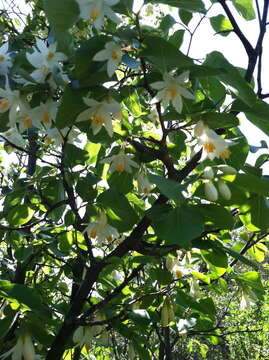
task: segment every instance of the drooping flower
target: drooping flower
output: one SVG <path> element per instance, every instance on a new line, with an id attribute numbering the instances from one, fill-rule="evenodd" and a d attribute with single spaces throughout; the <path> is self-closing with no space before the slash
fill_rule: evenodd
<path id="1" fill-rule="evenodd" d="M 16 121 L 16 123 L 18 123 L 20 133 L 22 133 L 26 130 L 27 130 L 34 126 L 38 128 L 40 127 L 40 123 L 38 119 L 35 116 L 34 109 L 30 107 L 28 103 L 25 102 L 21 102 L 19 106 L 19 110 L 17 114 Z M 14 126 L 14 123 L 10 125 Z"/>
<path id="2" fill-rule="evenodd" d="M 122 59 L 122 55 L 121 46 L 113 41 L 112 41 L 105 44 L 105 49 L 102 50 L 95 54 L 93 58 L 94 61 L 106 61 L 107 59 L 107 72 L 109 77 L 113 77 L 112 76 L 117 69 Z"/>
<path id="3" fill-rule="evenodd" d="M 204 184 L 204 186 L 205 196 L 207 200 L 212 201 L 217 201 L 218 197 L 218 193 L 217 189 L 213 183 L 209 180 Z"/>
<path id="4" fill-rule="evenodd" d="M 163 327 L 165 327 L 169 326 L 170 322 L 174 322 L 175 320 L 175 316 L 172 302 L 171 301 L 169 298 L 166 298 L 163 306 L 161 312 L 161 323 Z"/>
<path id="5" fill-rule="evenodd" d="M 157 102 L 161 101 L 164 108 L 167 108 L 171 100 L 174 107 L 178 113 L 182 112 L 183 103 L 182 98 L 183 97 L 190 99 L 194 99 L 194 97 L 186 88 L 186 82 L 188 82 L 189 74 L 188 71 L 183 73 L 180 76 L 174 77 L 166 72 L 163 76 L 163 81 L 159 81 L 151 84 L 151 87 L 157 90 L 159 90 L 152 102 Z"/>
<path id="6" fill-rule="evenodd" d="M 115 5 L 120 1 L 118 0 L 76 0 L 79 6 L 80 12 L 80 17 L 83 19 L 87 20 L 91 20 L 96 28 L 99 29 L 101 28 L 104 22 L 104 17 L 106 16 L 115 23 L 118 24 L 120 23 L 120 20 L 113 10 L 110 7 Z"/>
<path id="7" fill-rule="evenodd" d="M 93 99 L 83 98 L 84 103 L 90 107 L 79 114 L 76 120 L 78 122 L 87 120 L 91 120 L 91 127 L 94 135 L 96 135 L 101 129 L 103 125 L 111 138 L 113 134 L 112 115 L 120 112 L 121 110 L 119 104 L 115 101 L 111 102 L 103 101 L 99 102 Z"/>
<path id="8" fill-rule="evenodd" d="M 219 192 L 224 199 L 226 200 L 230 200 L 231 196 L 231 191 L 228 186 L 223 180 L 219 180 L 217 186 L 218 184 L 218 188 Z"/>
<path id="9" fill-rule="evenodd" d="M 110 167 L 110 171 L 113 172 L 115 171 L 120 172 L 126 171 L 127 172 L 132 173 L 132 167 L 136 168 L 140 167 L 139 166 L 136 162 L 132 160 L 133 154 L 125 154 L 124 150 L 123 149 L 116 155 L 114 155 L 103 160 L 101 161 L 104 163 L 111 163 Z"/>
<path id="10" fill-rule="evenodd" d="M 151 184 L 148 179 L 147 175 L 144 173 L 139 173 L 137 177 L 138 184 L 138 188 L 139 192 L 144 194 L 147 195 L 150 193 L 152 185 Z"/>
<path id="11" fill-rule="evenodd" d="M 193 277 L 189 280 L 190 288 L 190 292 L 189 292 L 191 296 L 197 299 L 198 299 L 202 297 L 202 293 L 200 289 L 200 287 L 197 279 Z"/>
<path id="12" fill-rule="evenodd" d="M 34 360 L 35 358 L 35 352 L 31 336 L 27 333 L 23 333 L 25 334 L 20 335 L 14 347 L 13 347 L 8 351 L 2 355 L 1 354 L 0 359 L 5 359 L 12 355 L 12 360 Z"/>
<path id="13" fill-rule="evenodd" d="M 119 234 L 116 228 L 113 227 L 107 223 L 107 219 L 106 215 L 103 211 L 99 216 L 97 220 L 87 226 L 85 230 L 90 238 L 96 240 L 97 243 L 101 245 L 101 244 L 105 243 L 110 242 L 114 239 L 119 237 Z"/>
<path id="14" fill-rule="evenodd" d="M 13 144 L 16 146 L 23 147 L 21 148 L 25 147 L 26 143 L 22 136 L 18 131 L 17 128 L 13 127 L 15 128 L 10 128 L 9 130 L 5 132 L 0 134 L 0 137 L 2 137 L 12 144 Z"/>
<path id="15" fill-rule="evenodd" d="M 40 124 L 48 130 L 51 126 L 53 121 L 55 121 L 57 112 L 57 103 L 52 101 L 47 101 L 46 103 L 42 103 L 37 107 L 33 109 L 33 115 L 34 117 L 38 122 Z"/>
<path id="16" fill-rule="evenodd" d="M 251 306 L 252 306 L 258 301 L 258 297 L 256 295 L 252 290 L 248 289 L 249 290 L 244 290 L 242 291 L 242 295 L 240 303 L 240 309 L 243 310 L 249 310 Z"/>
<path id="17" fill-rule="evenodd" d="M 32 53 L 26 53 L 26 57 L 28 61 L 32 64 L 32 66 L 36 68 L 30 75 L 36 82 L 40 83 L 44 83 L 47 77 L 52 71 L 55 67 L 59 69 L 59 63 L 67 59 L 65 55 L 60 52 L 56 52 L 57 43 L 51 44 L 47 47 L 44 41 L 40 40 L 41 39 L 36 39 L 36 47 Z"/>
<path id="18" fill-rule="evenodd" d="M 217 166 L 217 169 L 221 171 L 223 174 L 228 175 L 235 175 L 237 174 L 237 170 L 234 167 L 224 164 L 222 165 Z"/>
<path id="19" fill-rule="evenodd" d="M 5 75 L 8 73 L 9 69 L 12 65 L 9 52 L 8 51 L 8 43 L 4 43 L 0 48 L 0 73 L 1 75 Z"/>
<path id="20" fill-rule="evenodd" d="M 230 151 L 228 148 L 229 146 L 235 144 L 230 140 L 226 140 L 222 138 L 213 130 L 209 128 L 200 120 L 196 125 L 194 129 L 194 135 L 198 137 L 198 145 L 202 145 L 207 157 L 211 160 L 217 157 L 223 159 L 221 160 L 227 159 L 230 155 Z"/>
<path id="21" fill-rule="evenodd" d="M 5 89 L 0 89 L 0 113 L 4 113 L 9 110 L 9 123 L 12 124 L 16 121 L 15 120 L 16 114 L 19 101 L 19 91 L 15 90 L 13 91 L 11 90 L 9 84 L 7 76 L 6 78 L 6 82 Z"/>

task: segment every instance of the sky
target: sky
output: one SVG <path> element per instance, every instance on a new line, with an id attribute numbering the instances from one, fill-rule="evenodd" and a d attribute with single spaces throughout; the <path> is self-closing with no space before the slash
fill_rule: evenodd
<path id="1" fill-rule="evenodd" d="M 221 5 L 216 3 L 207 15 L 208 18 L 202 21 L 196 34 L 193 38 L 191 49 L 189 55 L 194 58 L 201 59 L 205 58 L 207 54 L 213 51 L 218 51 L 224 54 L 224 55 L 233 65 L 245 68 L 247 67 L 247 57 L 244 48 L 240 41 L 233 32 L 226 37 L 214 33 L 214 30 L 210 27 L 209 17 L 224 13 L 223 12 Z M 240 127 L 241 130 L 248 139 L 250 145 L 259 146 L 261 140 L 265 140 L 269 144 L 269 137 L 249 122 L 241 113 L 239 116 L 241 126 Z M 227 2 L 240 27 L 252 45 L 255 45 L 258 35 L 258 24 L 257 20 L 248 21 L 244 21 L 230 5 L 231 2 Z M 267 68 L 266 65 L 269 64 L 269 32 L 265 35 L 263 53 L 263 63 L 264 65 L 262 71 L 264 80 L 268 78 L 266 73 Z M 8 0 L 18 4 L 23 13 L 27 13 L 29 9 L 24 0 Z M 260 153 L 269 152 L 269 150 L 261 150 L 254 154 L 249 153 L 248 162 L 253 164 Z M 200 19 L 200 15 L 196 15 L 190 23 L 194 28 Z M 139 9 L 143 1 L 144 0 L 134 0 L 134 10 Z M 269 93 L 269 80 L 267 83 L 263 82 L 263 93 Z M 207 9 L 211 4 L 211 0 L 204 0 Z M 178 19 L 177 14 L 177 9 L 174 9 L 171 14 Z M 6 0 L 0 0 L 0 5 L 7 5 L 8 1 Z M 269 166 L 264 168 L 264 172 L 269 174 Z M 187 41 L 186 41 L 185 50 L 182 46 L 181 51 L 186 52 Z M 262 5 L 263 1 L 258 0 L 258 3 Z M 162 8 L 166 11 L 167 7 L 166 6 Z M 184 40 L 187 40 L 187 34 Z"/>

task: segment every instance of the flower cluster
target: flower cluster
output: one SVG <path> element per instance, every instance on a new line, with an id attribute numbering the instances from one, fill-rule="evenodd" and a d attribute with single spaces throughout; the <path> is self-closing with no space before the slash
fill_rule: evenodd
<path id="1" fill-rule="evenodd" d="M 204 187 L 205 195 L 206 199 L 213 202 L 218 200 L 218 191 L 222 197 L 226 200 L 230 200 L 232 194 L 228 186 L 225 181 L 220 178 L 217 178 L 217 189 L 214 183 L 215 177 L 219 175 L 218 173 L 228 175 L 234 175 L 238 172 L 233 167 L 226 165 L 219 165 L 221 166 L 209 167 L 209 166 L 205 168 L 203 173 L 203 177 L 205 180 Z M 216 174 L 215 172 L 214 170 L 216 170 Z"/>
<path id="2" fill-rule="evenodd" d="M 97 219 L 97 220 L 87 226 L 85 230 L 90 238 L 94 240 L 100 245 L 105 244 L 103 243 L 109 242 L 109 243 L 114 239 L 118 238 L 119 236 L 117 229 L 116 229 L 107 223 L 107 218 L 106 213 L 102 212 Z"/>

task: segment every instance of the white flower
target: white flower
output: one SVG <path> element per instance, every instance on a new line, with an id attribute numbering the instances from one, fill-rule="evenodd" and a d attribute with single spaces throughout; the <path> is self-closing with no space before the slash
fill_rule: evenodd
<path id="1" fill-rule="evenodd" d="M 0 359 L 5 359 L 11 355 L 12 355 L 12 360 L 34 360 L 35 358 L 35 352 L 32 340 L 29 334 L 25 333 L 25 334 L 20 335 L 15 346 L 1 356 L 0 355 Z"/>
<path id="2" fill-rule="evenodd" d="M 76 0 L 79 6 L 80 10 L 80 18 L 88 20 L 92 20 L 94 25 L 97 29 L 101 28 L 104 22 L 104 17 L 106 16 L 111 20 L 117 24 L 119 24 L 120 20 L 111 8 L 111 6 L 115 5 L 120 1 L 118 0 Z"/>
<path id="3" fill-rule="evenodd" d="M 137 177 L 138 184 L 138 188 L 139 192 L 144 194 L 147 195 L 149 194 L 151 190 L 151 186 L 152 186 L 148 179 L 147 175 L 144 173 L 139 173 Z"/>
<path id="4" fill-rule="evenodd" d="M 73 335 L 73 342 L 77 344 L 79 346 L 85 346 L 87 350 L 91 347 L 91 343 L 94 336 L 93 327 L 85 326 L 79 326 L 75 331 Z"/>
<path id="5" fill-rule="evenodd" d="M 67 136 L 67 143 L 71 143 L 75 142 L 78 138 L 80 132 L 77 128 L 73 127 L 70 131 L 70 128 L 67 127 L 59 130 L 56 128 L 52 128 L 48 129 L 45 133 L 45 142 L 48 144 L 54 143 L 57 146 L 61 145 L 64 141 L 66 136 Z"/>
<path id="6" fill-rule="evenodd" d="M 60 52 L 56 52 L 57 45 L 56 43 L 52 44 L 51 44 L 47 47 L 44 41 L 41 40 L 37 38 L 36 41 L 36 47 L 38 48 L 35 48 L 33 53 L 26 53 L 26 57 L 29 62 L 36 68 L 39 69 L 42 65 L 51 70 L 55 67 L 58 67 L 59 63 L 67 59 L 65 55 L 64 54 Z"/>
<path id="7" fill-rule="evenodd" d="M 18 146 L 24 148 L 26 144 L 25 140 L 23 138 L 19 132 L 18 132 L 17 128 L 13 127 L 15 128 L 10 128 L 9 130 L 5 132 L 0 134 L 0 138 L 1 136 L 5 139 L 12 144 L 13 144 L 16 146 Z"/>
<path id="8" fill-rule="evenodd" d="M 107 219 L 106 215 L 103 211 L 96 221 L 88 225 L 86 229 L 85 230 L 90 238 L 95 239 L 97 243 L 101 244 L 103 243 L 110 242 L 115 238 L 119 237 L 119 233 L 118 233 L 117 229 L 111 226 L 107 223 Z"/>
<path id="9" fill-rule="evenodd" d="M 251 306 L 255 304 L 256 303 L 258 299 L 255 293 L 252 290 L 242 291 L 242 297 L 240 303 L 240 309 L 243 310 L 249 310 Z"/>
<path id="10" fill-rule="evenodd" d="M 218 188 L 219 192 L 224 199 L 226 200 L 230 200 L 231 196 L 231 192 L 228 186 L 224 181 L 220 180 L 219 179 L 217 186 L 218 184 Z"/>
<path id="11" fill-rule="evenodd" d="M 8 43 L 4 43 L 0 48 L 0 74 L 5 75 L 8 73 L 9 69 L 10 68 L 12 64 L 11 63 L 10 56 L 8 52 Z"/>
<path id="12" fill-rule="evenodd" d="M 78 122 L 87 120 L 91 120 L 91 127 L 94 135 L 96 135 L 101 129 L 103 125 L 111 138 L 113 134 L 112 115 L 121 111 L 120 107 L 118 103 L 114 101 L 110 102 L 105 101 L 99 102 L 93 99 L 83 98 L 84 103 L 90 107 L 79 114 L 76 120 Z"/>
<path id="13" fill-rule="evenodd" d="M 114 73 L 118 67 L 118 66 L 121 61 L 122 57 L 122 53 L 120 45 L 112 41 L 105 44 L 105 49 L 102 50 L 97 53 L 93 58 L 94 61 L 103 61 L 107 60 L 107 72 L 109 77 L 111 77 Z"/>
<path id="14" fill-rule="evenodd" d="M 194 99 L 194 96 L 187 90 L 185 83 L 188 81 L 189 73 L 188 71 L 183 73 L 180 76 L 174 77 L 166 72 L 163 76 L 163 81 L 159 81 L 151 84 L 152 88 L 159 90 L 156 96 L 151 102 L 157 102 L 161 101 L 164 108 L 168 107 L 170 100 L 178 113 L 181 113 L 183 105 L 182 96 L 189 99 Z"/>
<path id="15" fill-rule="evenodd" d="M 191 296 L 197 299 L 201 298 L 202 294 L 198 281 L 196 278 L 192 278 L 189 280 L 190 286 L 190 292 L 189 292 Z"/>
<path id="16" fill-rule="evenodd" d="M 209 167 L 209 166 L 205 168 L 203 174 L 203 178 L 207 179 L 211 179 L 210 180 L 214 178 L 214 172 L 212 168 L 213 167 Z"/>
<path id="17" fill-rule="evenodd" d="M 39 120 L 35 117 L 34 109 L 30 108 L 29 104 L 25 102 L 21 102 L 20 105 L 20 109 L 18 113 L 17 114 L 16 121 L 18 124 L 20 133 L 23 133 L 24 131 L 29 129 L 34 126 L 38 128 L 40 127 L 40 124 Z M 14 123 L 10 125 L 14 126 Z"/>
<path id="18" fill-rule="evenodd" d="M 204 185 L 204 188 L 206 199 L 210 201 L 216 201 L 218 198 L 218 192 L 215 186 L 211 181 L 207 181 Z"/>
<path id="19" fill-rule="evenodd" d="M 229 146 L 234 144 L 233 141 L 223 139 L 213 130 L 209 128 L 200 120 L 196 125 L 194 129 L 194 135 L 198 137 L 198 145 L 202 145 L 207 157 L 212 161 L 215 157 L 220 158 L 223 160 L 229 158 L 230 154 Z"/>
<path id="20" fill-rule="evenodd" d="M 45 42 L 39 39 L 36 39 L 36 43 L 37 49 L 35 48 L 33 53 L 26 53 L 26 57 L 29 62 L 36 68 L 30 75 L 36 82 L 40 83 L 44 83 L 47 77 L 52 71 L 55 67 L 59 69 L 59 63 L 67 59 L 64 54 L 56 51 L 57 44 L 56 43 L 49 45 L 49 47 L 46 46 Z"/>
<path id="21" fill-rule="evenodd" d="M 0 89 L 0 113 L 3 113 L 9 110 L 9 123 L 10 125 L 15 123 L 16 114 L 19 101 L 19 91 L 15 90 L 13 91 L 11 90 L 9 84 L 7 76 L 6 78 L 6 82 L 5 89 Z"/>
<path id="22" fill-rule="evenodd" d="M 124 150 L 120 150 L 120 152 L 116 155 L 111 156 L 106 159 L 102 160 L 103 163 L 111 163 L 110 170 L 111 172 L 118 171 L 116 172 L 121 172 L 125 171 L 131 173 L 132 173 L 132 167 L 138 168 L 139 167 L 137 163 L 132 160 L 133 154 L 126 154 L 125 155 Z"/>
<path id="23" fill-rule="evenodd" d="M 52 124 L 52 121 L 55 121 L 57 112 L 57 103 L 52 101 L 47 101 L 46 103 L 42 103 L 37 107 L 33 109 L 33 114 L 34 118 L 38 121 L 38 123 L 43 125 L 46 129 L 50 128 Z"/>
<path id="24" fill-rule="evenodd" d="M 111 274 L 114 280 L 117 281 L 122 282 L 124 280 L 124 276 L 123 273 L 116 270 L 113 270 Z"/>

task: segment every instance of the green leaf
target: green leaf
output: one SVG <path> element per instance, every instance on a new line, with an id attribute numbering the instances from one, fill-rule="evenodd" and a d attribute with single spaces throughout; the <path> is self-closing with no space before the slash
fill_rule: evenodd
<path id="1" fill-rule="evenodd" d="M 234 181 L 234 184 L 247 190 L 250 192 L 266 196 L 269 196 L 269 182 L 266 178 L 261 178 L 252 174 L 244 174 L 238 173 Z"/>
<path id="2" fill-rule="evenodd" d="M 192 13 L 183 9 L 179 9 L 179 16 L 182 21 L 185 25 L 188 25 L 192 18 L 193 17 Z"/>
<path id="3" fill-rule="evenodd" d="M 233 29 L 233 27 L 230 21 L 224 15 L 220 14 L 216 16 L 210 18 L 210 21 L 211 25 L 216 32 L 223 36 L 227 36 Z"/>
<path id="4" fill-rule="evenodd" d="M 48 181 L 44 182 L 44 186 L 43 195 L 50 206 L 65 199 L 65 194 L 62 182 L 59 180 L 52 178 L 51 177 Z M 49 213 L 48 217 L 49 217 L 55 221 L 59 220 L 63 214 L 65 210 L 65 205 L 64 205 L 54 209 L 54 210 Z"/>
<path id="5" fill-rule="evenodd" d="M 101 146 L 101 144 L 97 144 L 89 141 L 85 147 L 85 149 L 88 153 L 89 155 L 89 159 L 87 160 L 87 164 L 92 164 L 96 163 Z"/>
<path id="6" fill-rule="evenodd" d="M 150 322 L 150 317 L 147 311 L 148 310 L 140 309 L 135 309 L 128 313 L 128 317 L 136 324 L 143 327 L 147 326 Z"/>
<path id="7" fill-rule="evenodd" d="M 156 184 L 162 194 L 166 196 L 169 199 L 182 203 L 184 199 L 181 193 L 184 189 L 185 191 L 185 186 L 182 185 L 173 180 L 167 179 L 161 176 L 157 176 L 149 173 L 148 178 L 151 183 Z"/>
<path id="8" fill-rule="evenodd" d="M 16 313 L 14 314 L 10 314 L 2 319 L 1 318 L 0 325 L 0 339 L 3 339 L 8 332 L 9 331 L 16 320 L 17 319 L 17 315 Z"/>
<path id="9" fill-rule="evenodd" d="M 214 51 L 208 55 L 204 64 L 221 70 L 222 75 L 217 75 L 218 79 L 228 85 L 238 98 L 240 98 L 243 102 L 249 106 L 254 105 L 256 101 L 256 95 L 248 83 L 244 79 L 240 74 L 240 72 L 232 65 L 228 61 L 220 52 Z"/>
<path id="10" fill-rule="evenodd" d="M 35 211 L 27 205 L 25 204 L 21 204 L 23 205 L 18 205 L 10 210 L 7 216 L 7 220 L 11 226 L 19 226 L 25 224 L 30 221 Z"/>
<path id="11" fill-rule="evenodd" d="M 147 36 L 143 42 L 143 47 L 141 52 L 141 56 L 146 58 L 160 69 L 160 71 L 167 71 L 172 68 L 184 68 L 189 67 L 193 64 L 192 60 L 188 57 L 184 55 L 174 46 L 169 42 L 160 37 L 154 36 Z"/>
<path id="12" fill-rule="evenodd" d="M 239 125 L 239 121 L 237 117 L 231 114 L 223 113 L 216 113 L 208 112 L 202 115 L 201 114 L 200 119 L 212 129 L 225 128 L 230 128 L 235 127 Z"/>
<path id="13" fill-rule="evenodd" d="M 260 274 L 259 272 L 251 271 L 252 272 L 248 272 L 241 274 L 236 275 L 236 279 L 239 283 L 243 285 L 243 287 L 246 286 L 252 289 L 255 293 L 259 299 L 263 299 L 264 292 L 264 288 L 261 281 Z"/>
<path id="14" fill-rule="evenodd" d="M 66 165 L 70 167 L 73 167 L 80 164 L 85 164 L 89 158 L 89 155 L 88 151 L 86 151 L 72 144 L 67 143 L 65 146 L 64 151 L 64 160 Z"/>
<path id="15" fill-rule="evenodd" d="M 97 197 L 97 202 L 101 205 L 108 208 L 107 214 L 109 217 L 109 223 L 113 226 L 117 228 L 119 232 L 129 231 L 136 223 L 138 219 L 137 215 L 124 195 L 113 189 L 109 189 L 104 192 Z"/>
<path id="16" fill-rule="evenodd" d="M 119 193 L 126 194 L 130 192 L 133 188 L 133 175 L 129 173 L 125 172 L 121 173 L 114 171 L 110 176 L 108 180 L 108 183 L 112 189 L 113 186 Z"/>
<path id="17" fill-rule="evenodd" d="M 185 34 L 185 30 L 178 30 L 174 32 L 173 35 L 170 36 L 168 40 L 171 44 L 177 48 L 180 48 L 183 42 L 184 34 Z"/>
<path id="18" fill-rule="evenodd" d="M 129 86 L 127 86 L 121 89 L 121 94 L 124 98 L 124 103 L 128 108 L 132 114 L 136 117 L 138 117 L 142 115 L 143 113 L 142 107 L 140 103 L 140 98 L 139 98 L 137 90 Z"/>
<path id="19" fill-rule="evenodd" d="M 205 219 L 205 224 L 216 229 L 233 229 L 235 220 L 230 211 L 223 207 L 215 204 L 201 204 L 203 205 L 198 205 L 195 207 L 201 214 Z"/>
<path id="20" fill-rule="evenodd" d="M 24 285 L 11 283 L 10 281 L 4 280 L 0 280 L 0 295 L 6 299 L 16 300 L 19 303 L 25 305 L 33 311 L 43 314 L 47 316 L 49 311 L 44 307 L 42 303 L 42 299 L 39 294 L 35 289 L 28 287 Z"/>
<path id="21" fill-rule="evenodd" d="M 55 39 L 58 45 L 58 50 L 62 51 L 67 54 L 71 52 L 72 38 L 68 31 L 71 26 L 75 24 L 78 19 L 79 12 L 79 8 L 77 2 L 73 0 L 58 1 L 50 0 L 43 0 L 44 5 L 44 9 L 55 37 Z"/>
<path id="22" fill-rule="evenodd" d="M 56 126 L 60 129 L 69 126 L 73 125 L 77 117 L 81 112 L 87 108 L 82 98 L 85 94 L 85 90 L 78 89 L 74 89 L 70 84 L 65 88 L 61 103 L 61 104 L 57 113 L 56 120 Z"/>
<path id="23" fill-rule="evenodd" d="M 203 1 L 201 0 L 163 0 L 159 1 L 155 0 L 146 0 L 145 3 L 149 3 L 147 2 L 153 3 L 157 3 L 157 4 L 161 3 L 166 4 L 170 6 L 176 7 L 180 9 L 182 9 L 196 13 L 197 12 L 205 13 L 206 12 Z"/>
<path id="24" fill-rule="evenodd" d="M 253 4 L 253 0 L 233 0 L 233 3 L 236 9 L 240 15 L 244 17 L 245 20 L 252 20 L 256 18 L 255 9 L 254 11 Z"/>
<path id="25" fill-rule="evenodd" d="M 183 207 L 178 207 L 167 213 L 165 217 L 160 219 L 157 222 L 153 217 L 153 227 L 157 236 L 164 240 L 168 244 L 177 244 L 183 247 L 188 246 L 191 240 L 201 235 L 204 229 L 204 220 L 194 206 L 181 206 Z"/>

